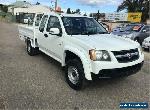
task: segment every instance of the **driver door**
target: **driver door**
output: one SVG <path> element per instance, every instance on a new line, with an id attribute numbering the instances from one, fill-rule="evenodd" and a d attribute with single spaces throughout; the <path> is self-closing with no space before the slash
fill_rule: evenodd
<path id="1" fill-rule="evenodd" d="M 44 47 L 45 47 L 47 52 L 50 56 L 55 58 L 56 60 L 61 61 L 62 57 L 63 48 L 62 37 L 62 31 L 60 22 L 58 17 L 56 16 L 50 16 L 48 20 L 46 27 L 45 25 L 44 35 L 43 33 L 44 38 L 43 36 L 44 42 Z M 60 32 L 60 33 L 59 35 L 55 35 L 51 34 L 50 30 L 52 29 L 50 28 L 58 28 Z"/>

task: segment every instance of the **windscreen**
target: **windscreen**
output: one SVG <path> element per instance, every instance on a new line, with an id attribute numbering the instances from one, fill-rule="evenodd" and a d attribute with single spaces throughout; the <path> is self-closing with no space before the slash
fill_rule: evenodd
<path id="1" fill-rule="evenodd" d="M 101 34 L 108 33 L 104 27 L 100 25 L 97 21 L 92 18 L 82 17 L 62 17 L 62 20 L 67 34 L 70 35 L 86 35 Z"/>

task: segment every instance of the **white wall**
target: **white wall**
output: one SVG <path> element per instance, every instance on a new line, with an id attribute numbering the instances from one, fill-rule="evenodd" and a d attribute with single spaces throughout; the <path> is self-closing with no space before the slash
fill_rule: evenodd
<path id="1" fill-rule="evenodd" d="M 23 12 L 24 13 L 28 13 L 28 8 L 14 8 L 14 10 L 13 14 L 16 15 L 20 15 L 18 14 Z"/>
<path id="2" fill-rule="evenodd" d="M 14 15 L 21 13 L 19 12 L 28 13 L 40 13 L 51 12 L 50 8 L 45 6 L 39 5 L 34 5 L 28 8 L 14 8 Z"/>

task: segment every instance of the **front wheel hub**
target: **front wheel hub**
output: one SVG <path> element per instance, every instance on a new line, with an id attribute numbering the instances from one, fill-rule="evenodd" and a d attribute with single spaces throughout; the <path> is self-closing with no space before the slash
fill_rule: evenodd
<path id="1" fill-rule="evenodd" d="M 74 84 L 77 84 L 79 80 L 79 74 L 77 68 L 76 68 L 72 66 L 71 66 L 69 67 L 68 68 L 68 77 L 70 81 Z"/>

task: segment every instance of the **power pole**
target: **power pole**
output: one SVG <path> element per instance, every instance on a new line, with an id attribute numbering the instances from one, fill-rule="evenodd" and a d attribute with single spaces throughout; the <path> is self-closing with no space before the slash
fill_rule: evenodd
<path id="1" fill-rule="evenodd" d="M 55 12 L 57 8 L 58 0 L 56 0 L 55 3 Z"/>

